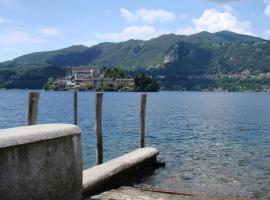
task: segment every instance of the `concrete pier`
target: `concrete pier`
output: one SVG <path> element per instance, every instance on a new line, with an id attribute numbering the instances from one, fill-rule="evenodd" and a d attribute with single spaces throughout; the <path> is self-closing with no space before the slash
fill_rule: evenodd
<path id="1" fill-rule="evenodd" d="M 149 147 L 145 147 L 147 148 L 142 148 L 109 161 L 102 164 L 89 169 L 83 170 L 83 191 L 85 195 L 92 195 L 120 185 L 122 183 L 128 181 L 135 176 L 141 172 L 147 172 L 148 169 L 153 167 L 156 162 L 156 158 L 159 153 L 157 149 Z"/>
<path id="2" fill-rule="evenodd" d="M 139 149 L 89 169 L 83 171 L 82 166 L 81 133 L 80 128 L 74 125 L 64 124 L 45 124 L 43 125 L 34 125 L 0 130 L 0 200 L 22 200 L 27 199 L 50 200 L 81 200 L 83 196 L 91 196 L 112 188 L 119 186 L 123 183 L 129 182 L 142 175 L 146 175 L 155 168 L 156 158 L 159 153 L 157 149 L 149 147 Z"/>
<path id="3" fill-rule="evenodd" d="M 77 126 L 64 124 L 46 124 L 42 125 L 37 125 L 14 128 L 0 130 L 0 200 L 16 200 L 29 199 L 47 200 L 51 199 L 64 200 L 80 200 L 82 195 L 82 164 L 81 141 L 81 130 Z"/>

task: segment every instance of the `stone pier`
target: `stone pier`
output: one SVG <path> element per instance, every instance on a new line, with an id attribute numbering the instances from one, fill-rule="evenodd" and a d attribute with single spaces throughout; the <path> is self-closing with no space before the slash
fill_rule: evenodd
<path id="1" fill-rule="evenodd" d="M 41 125 L 34 125 L 0 130 L 0 200 L 80 200 L 84 197 L 88 197 L 119 186 L 124 182 L 128 182 L 141 175 L 148 175 L 150 171 L 154 169 L 158 153 L 157 149 L 149 147 L 139 149 L 94 167 L 84 170 L 82 168 L 82 159 L 81 132 L 80 128 L 74 125 L 64 124 L 45 124 Z"/>

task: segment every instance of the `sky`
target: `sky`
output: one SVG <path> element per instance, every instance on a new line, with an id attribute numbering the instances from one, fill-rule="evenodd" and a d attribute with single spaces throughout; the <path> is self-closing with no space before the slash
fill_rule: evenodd
<path id="1" fill-rule="evenodd" d="M 147 40 L 165 34 L 172 33 L 182 35 L 188 35 L 197 33 L 201 31 L 215 32 L 225 30 L 232 31 L 238 33 L 256 36 L 266 39 L 270 39 L 270 0 L 75 0 L 0 0 L 0 62 L 12 59 L 22 55 L 34 52 L 54 50 L 80 44 L 91 46 L 103 42 L 118 42 L 133 39 L 138 39 Z"/>

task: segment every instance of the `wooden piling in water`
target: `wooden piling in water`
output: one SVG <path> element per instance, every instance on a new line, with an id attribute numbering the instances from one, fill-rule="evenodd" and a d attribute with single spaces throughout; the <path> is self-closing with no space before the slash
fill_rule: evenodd
<path id="1" fill-rule="evenodd" d="M 78 111 L 78 101 L 77 92 L 75 89 L 74 93 L 73 106 L 73 115 L 74 125 L 77 125 L 77 121 L 78 113 L 77 115 Z"/>
<path id="2" fill-rule="evenodd" d="M 96 164 L 98 165 L 103 163 L 103 149 L 102 132 L 102 107 L 103 93 L 96 93 L 95 98 L 95 115 L 94 126 L 94 130 L 96 142 Z"/>
<path id="3" fill-rule="evenodd" d="M 39 93 L 37 92 L 30 92 L 28 98 L 28 108 L 27 119 L 27 123 L 25 124 L 30 125 L 35 125 L 37 122 L 38 109 L 39 99 Z"/>
<path id="4" fill-rule="evenodd" d="M 140 139 L 139 147 L 142 148 L 145 146 L 145 114 L 146 104 L 147 96 L 146 94 L 142 94 L 141 96 L 140 109 L 140 136 L 139 141 Z"/>

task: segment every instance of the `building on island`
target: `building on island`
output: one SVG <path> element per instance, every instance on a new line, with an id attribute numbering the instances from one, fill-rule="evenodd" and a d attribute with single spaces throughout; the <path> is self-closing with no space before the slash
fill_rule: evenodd
<path id="1" fill-rule="evenodd" d="M 67 87 L 68 81 L 69 80 L 64 78 L 60 78 L 53 81 L 53 88 L 58 88 L 59 90 L 63 90 Z"/>
<path id="2" fill-rule="evenodd" d="M 53 82 L 53 88 L 57 90 L 61 90 L 76 89 L 74 88 L 81 89 L 88 89 L 93 88 L 91 89 L 103 88 L 101 87 L 106 88 L 106 87 L 111 88 L 115 90 L 130 89 L 134 87 L 135 85 L 134 79 L 121 79 L 105 77 L 104 76 L 100 69 L 89 65 L 86 66 L 72 67 L 67 67 L 67 70 L 66 77 L 57 79 Z"/>
<path id="3" fill-rule="evenodd" d="M 74 78 L 75 82 L 84 82 L 82 81 L 88 80 L 92 78 L 98 77 L 100 74 L 100 69 L 96 68 L 92 66 L 81 66 L 79 67 L 68 67 L 67 70 L 67 77 L 72 76 L 70 77 Z"/>
<path id="4" fill-rule="evenodd" d="M 102 80 L 102 84 L 105 85 L 114 85 L 114 79 L 112 78 L 103 78 Z"/>
<path id="5" fill-rule="evenodd" d="M 129 88 L 134 87 L 135 84 L 134 79 L 115 79 L 114 82 L 114 87 L 118 88 L 131 87 Z"/>
<path id="6" fill-rule="evenodd" d="M 102 85 L 102 78 L 99 77 L 90 79 L 89 80 L 88 82 L 90 86 L 95 87 Z"/>

